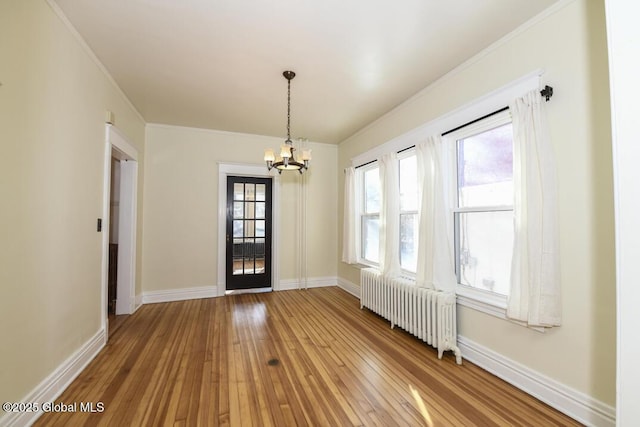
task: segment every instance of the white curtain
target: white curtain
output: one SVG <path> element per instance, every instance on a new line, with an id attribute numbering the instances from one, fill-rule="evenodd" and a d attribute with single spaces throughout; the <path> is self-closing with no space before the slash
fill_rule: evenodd
<path id="1" fill-rule="evenodd" d="M 400 273 L 399 248 L 399 182 L 397 154 L 393 152 L 384 155 L 378 159 L 381 191 L 381 206 L 379 226 L 379 246 L 380 268 L 383 275 L 387 277 L 398 277 Z"/>
<path id="2" fill-rule="evenodd" d="M 356 247 L 356 229 L 355 206 L 356 200 L 355 189 L 355 170 L 353 167 L 345 168 L 344 206 L 343 238 L 342 261 L 349 264 L 353 264 L 357 262 Z"/>
<path id="3" fill-rule="evenodd" d="M 451 210 L 448 205 L 446 196 L 448 183 L 443 170 L 444 165 L 448 164 L 447 153 L 443 146 L 441 137 L 437 135 L 431 137 L 426 141 L 416 145 L 418 172 L 419 195 L 420 199 L 418 243 L 418 261 L 416 276 L 418 286 L 433 288 L 444 291 L 454 291 L 456 283 L 455 269 L 452 256 L 453 251 L 449 231 L 453 227 L 452 220 L 448 214 Z"/>
<path id="4" fill-rule="evenodd" d="M 513 121 L 514 147 L 513 159 L 514 163 L 514 187 L 515 191 L 514 212 L 515 238 L 511 274 L 511 287 L 507 310 L 508 317 L 531 326 L 546 327 L 561 325 L 561 308 L 557 226 L 557 188 L 555 172 L 555 161 L 546 126 L 544 112 L 544 104 L 538 90 L 534 90 L 521 98 L 517 99 L 510 105 Z"/>

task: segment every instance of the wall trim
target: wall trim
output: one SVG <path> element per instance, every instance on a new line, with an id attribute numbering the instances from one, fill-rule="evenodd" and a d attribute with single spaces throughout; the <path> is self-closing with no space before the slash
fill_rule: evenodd
<path id="1" fill-rule="evenodd" d="M 559 0 L 509 33 L 499 39 L 484 49 L 477 53 L 418 92 L 375 120 L 345 139 L 339 142 L 339 145 L 346 143 L 374 127 L 391 116 L 398 114 L 405 108 L 428 94 L 436 88 L 472 66 L 490 54 L 519 36 L 538 24 L 557 13 L 577 0 Z"/>
<path id="2" fill-rule="evenodd" d="M 218 296 L 217 286 L 203 286 L 201 287 L 182 288 L 174 289 L 153 291 L 143 292 L 142 297 L 142 304 L 149 304 L 197 299 L 206 298 L 210 298 Z"/>
<path id="3" fill-rule="evenodd" d="M 464 358 L 582 423 L 597 427 L 615 427 L 615 408 L 574 389 L 560 383 L 489 349 L 463 336 L 458 336 L 458 344 Z M 105 329 L 101 329 L 71 356 L 65 361 L 27 395 L 22 401 L 43 403 L 54 401 L 86 367 L 104 347 L 107 339 Z M 166 302 L 213 297 L 217 296 L 216 285 L 190 288 L 144 292 L 142 296 L 142 304 Z M 316 277 L 308 279 L 307 288 L 313 288 L 337 285 L 359 299 L 360 287 L 346 279 L 333 277 Z M 0 418 L 0 424 L 10 427 L 33 424 L 43 412 L 35 413 L 9 413 Z M 294 279 L 280 280 L 280 290 L 300 289 L 298 280 Z"/>
<path id="4" fill-rule="evenodd" d="M 120 227 L 118 236 L 120 247 L 118 254 L 118 293 L 119 297 L 116 302 L 116 314 L 132 314 L 135 310 L 135 300 L 137 249 L 137 225 L 138 177 L 139 173 L 138 164 L 138 151 L 129 141 L 124 133 L 115 126 L 107 123 L 105 127 L 105 142 L 103 188 L 103 229 L 102 234 L 101 307 L 102 329 L 107 329 L 108 270 L 109 260 L 109 230 L 111 226 L 110 210 L 111 202 L 111 170 L 112 158 L 115 157 L 121 161 L 121 186 L 119 196 L 120 203 L 119 220 Z"/>
<path id="5" fill-rule="evenodd" d="M 473 99 L 465 104 L 458 107 L 401 134 L 356 156 L 351 159 L 351 165 L 357 167 L 375 160 L 384 154 L 404 150 L 435 134 L 442 134 L 448 130 L 509 105 L 513 100 L 532 90 L 539 88 L 542 77 L 545 71 L 541 67 L 513 80 L 490 92 Z"/>
<path id="6" fill-rule="evenodd" d="M 314 288 L 323 287 L 336 286 L 338 281 L 337 277 L 311 277 L 306 280 L 306 288 Z M 301 289 L 305 289 L 305 284 L 304 279 L 300 280 L 296 279 L 285 279 L 279 281 L 279 287 L 274 291 L 294 290 Z"/>
<path id="7" fill-rule="evenodd" d="M 599 427 L 615 427 L 615 408 L 556 381 L 540 373 L 518 363 L 483 346 L 463 336 L 458 336 L 458 345 L 464 358 L 531 395 L 580 422 L 590 426 Z"/>
<path id="8" fill-rule="evenodd" d="M 347 292 L 359 299 L 360 299 L 360 286 L 352 282 L 342 278 L 338 277 L 337 282 L 338 282 L 338 286 Z"/>
<path id="9" fill-rule="evenodd" d="M 142 296 L 142 304 L 148 304 L 168 302 L 196 299 L 218 297 L 218 291 L 217 286 L 204 286 L 197 287 L 174 289 L 144 292 Z M 335 277 L 316 277 L 308 279 L 307 286 L 309 288 L 336 286 L 338 279 Z M 300 287 L 298 279 L 286 279 L 279 282 L 279 288 L 272 288 L 276 291 L 304 289 L 304 284 Z"/>
<path id="10" fill-rule="evenodd" d="M 61 395 L 64 390 L 68 387 L 105 346 L 107 338 L 104 328 L 101 328 L 97 333 L 86 342 L 74 353 L 60 365 L 25 397 L 19 401 L 24 402 L 37 403 L 40 405 L 45 402 L 52 402 Z M 24 426 L 33 424 L 43 413 L 41 410 L 37 412 L 7 413 L 2 417 L 0 417 L 0 425 L 9 427 L 18 426 Z"/>
<path id="11" fill-rule="evenodd" d="M 457 293 L 456 296 L 458 306 L 463 306 L 504 320 L 508 320 L 506 313 L 506 308 L 500 306 L 491 302 L 479 299 L 469 295 L 461 294 Z"/>
<path id="12" fill-rule="evenodd" d="M 69 20 L 62 10 L 54 0 L 46 0 L 46 2 L 51 9 L 71 34 L 73 38 L 77 41 L 82 49 L 93 63 L 97 66 L 100 71 L 112 85 L 119 94 L 120 94 L 127 105 L 142 123 L 146 123 L 145 119 L 120 87 L 104 65 L 98 58 L 81 35 Z"/>
<path id="13" fill-rule="evenodd" d="M 268 142 L 272 143 L 275 141 L 282 141 L 281 137 L 277 137 L 266 135 L 254 134 L 242 132 L 236 132 L 223 130 L 184 126 L 167 124 L 152 122 L 145 123 L 146 127 L 151 128 L 170 130 L 174 129 L 179 130 L 183 130 L 201 133 L 226 136 L 238 137 L 251 137 L 252 139 L 261 138 Z M 330 147 L 338 148 L 337 144 L 321 142 L 319 141 L 308 141 L 309 144 L 318 144 Z M 265 167 L 263 162 L 260 166 Z"/>
<path id="14" fill-rule="evenodd" d="M 225 238 L 227 221 L 227 176 L 244 176 L 266 178 L 272 178 L 272 244 L 271 262 L 272 270 L 271 279 L 272 287 L 279 283 L 280 271 L 280 215 L 280 201 L 281 185 L 280 176 L 269 171 L 264 165 L 218 162 L 218 250 L 217 263 L 218 267 L 217 280 L 217 296 L 224 296 L 226 291 L 226 242 Z"/>

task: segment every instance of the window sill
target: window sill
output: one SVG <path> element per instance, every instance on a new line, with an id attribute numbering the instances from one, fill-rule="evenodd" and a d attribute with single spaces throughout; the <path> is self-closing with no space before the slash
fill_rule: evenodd
<path id="1" fill-rule="evenodd" d="M 506 312 L 507 301 L 506 296 L 471 288 L 466 286 L 458 285 L 456 289 L 457 303 L 462 306 L 468 307 L 481 312 L 503 319 L 507 319 Z"/>
<path id="2" fill-rule="evenodd" d="M 462 285 L 458 285 L 456 290 L 457 304 L 482 312 L 501 319 L 507 320 L 516 324 L 541 333 L 545 333 L 547 328 L 541 327 L 528 326 L 520 322 L 507 318 L 506 313 L 507 297 L 505 296 L 472 288 Z"/>
<path id="3" fill-rule="evenodd" d="M 361 269 L 370 268 L 374 268 L 379 269 L 379 265 L 377 264 L 369 263 L 361 259 L 360 259 L 355 263 L 349 265 L 355 268 Z"/>

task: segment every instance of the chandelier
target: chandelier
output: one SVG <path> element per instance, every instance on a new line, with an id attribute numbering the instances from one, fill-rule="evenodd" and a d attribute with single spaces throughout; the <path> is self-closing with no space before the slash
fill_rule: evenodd
<path id="1" fill-rule="evenodd" d="M 311 159 L 311 150 L 308 149 L 302 150 L 301 162 L 297 161 L 294 156 L 294 151 L 296 150 L 290 137 L 290 91 L 291 81 L 295 76 L 294 71 L 284 71 L 283 75 L 287 81 L 288 86 L 287 103 L 287 138 L 281 147 L 280 158 L 277 162 L 272 148 L 265 150 L 264 159 L 269 170 L 276 168 L 280 174 L 285 170 L 297 170 L 302 174 L 309 166 L 309 162 Z"/>

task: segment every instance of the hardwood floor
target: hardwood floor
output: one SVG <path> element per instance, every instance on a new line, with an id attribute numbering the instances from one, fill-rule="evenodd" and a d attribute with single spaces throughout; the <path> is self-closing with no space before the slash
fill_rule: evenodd
<path id="1" fill-rule="evenodd" d="M 110 337 L 122 326 L 124 322 L 129 316 L 130 315 L 121 315 L 109 314 L 108 317 L 108 322 L 109 326 L 108 330 L 109 336 Z"/>
<path id="2" fill-rule="evenodd" d="M 578 423 L 466 361 L 460 367 L 449 353 L 439 361 L 435 350 L 399 329 L 390 329 L 388 322 L 366 310 L 360 310 L 358 300 L 340 289 L 334 287 L 295 291 L 234 295 L 223 297 L 143 306 L 114 331 L 107 346 L 57 400 L 66 404 L 85 402 L 104 405 L 104 413 L 47 413 L 34 424 L 40 426 L 100 425 L 131 426 L 181 425 L 188 426 L 338 426 L 355 425 L 374 426 L 417 425 L 438 426 L 570 426 Z"/>

